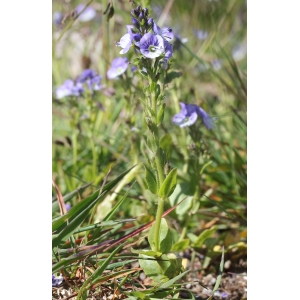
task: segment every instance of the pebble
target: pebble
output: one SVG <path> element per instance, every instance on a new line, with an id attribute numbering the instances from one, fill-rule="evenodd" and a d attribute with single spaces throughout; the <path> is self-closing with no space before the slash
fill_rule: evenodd
<path id="1" fill-rule="evenodd" d="M 231 262 L 232 261 L 228 260 L 224 263 L 224 268 L 227 269 L 229 269 L 231 264 Z"/>
<path id="2" fill-rule="evenodd" d="M 189 283 L 190 284 L 186 284 L 186 288 L 189 289 L 193 286 Z"/>
<path id="3" fill-rule="evenodd" d="M 144 272 L 141 272 L 139 276 L 142 281 L 144 281 L 146 278 L 146 276 Z"/>

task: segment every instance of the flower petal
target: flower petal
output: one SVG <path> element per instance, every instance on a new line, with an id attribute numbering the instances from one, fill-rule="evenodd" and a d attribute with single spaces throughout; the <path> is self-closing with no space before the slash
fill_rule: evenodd
<path id="1" fill-rule="evenodd" d="M 184 116 L 179 114 L 174 116 L 173 119 L 173 121 L 174 123 L 182 128 L 193 125 L 197 120 L 198 116 L 197 112 L 193 112 L 190 116 Z"/>
<path id="2" fill-rule="evenodd" d="M 209 116 L 201 107 L 198 107 L 198 113 L 201 118 L 202 118 L 203 122 L 207 129 L 213 129 L 214 127 L 214 119 Z"/>

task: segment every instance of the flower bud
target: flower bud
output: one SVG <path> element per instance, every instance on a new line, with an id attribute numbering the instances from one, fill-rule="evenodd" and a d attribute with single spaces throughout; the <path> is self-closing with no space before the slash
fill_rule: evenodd
<path id="1" fill-rule="evenodd" d="M 151 29 L 153 25 L 153 18 L 149 18 L 147 22 L 147 29 Z"/>
<path id="2" fill-rule="evenodd" d="M 137 17 L 139 16 L 141 11 L 141 7 L 139 5 L 137 8 L 132 10 L 131 12 L 132 16 Z"/>
<path id="3" fill-rule="evenodd" d="M 140 26 L 140 25 L 138 20 L 134 18 L 132 18 L 132 23 L 138 30 Z"/>
<path id="4" fill-rule="evenodd" d="M 142 10 L 145 16 L 147 17 L 149 14 L 149 12 L 147 8 L 145 8 Z"/>

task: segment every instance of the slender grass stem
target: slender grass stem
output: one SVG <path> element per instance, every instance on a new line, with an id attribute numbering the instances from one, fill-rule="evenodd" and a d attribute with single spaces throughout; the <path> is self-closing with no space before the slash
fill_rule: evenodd
<path id="1" fill-rule="evenodd" d="M 90 0 L 85 6 L 81 12 L 71 21 L 70 21 L 61 33 L 57 40 L 54 42 L 54 46 L 72 26 L 75 21 L 85 10 L 93 1 L 94 0 Z"/>

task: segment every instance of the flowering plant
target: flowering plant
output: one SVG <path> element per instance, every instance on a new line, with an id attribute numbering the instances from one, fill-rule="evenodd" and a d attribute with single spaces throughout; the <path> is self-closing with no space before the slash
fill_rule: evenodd
<path id="1" fill-rule="evenodd" d="M 181 272 L 181 259 L 170 253 L 171 248 L 173 244 L 171 233 L 168 227 L 166 220 L 162 218 L 165 202 L 175 189 L 177 181 L 177 168 L 170 169 L 168 159 L 168 150 L 172 145 L 170 134 L 160 135 L 159 129 L 163 121 L 165 107 L 163 90 L 164 88 L 159 79 L 160 74 L 166 69 L 173 54 L 173 46 L 169 43 L 174 37 L 172 29 L 167 27 L 161 29 L 149 15 L 148 9 L 139 6 L 131 11 L 132 19 L 132 25 L 127 25 L 127 33 L 115 44 L 122 49 L 119 54 L 126 54 L 132 47 L 137 52 L 138 56 L 132 63 L 139 67 L 140 74 L 148 81 L 148 85 L 144 89 L 144 99 L 141 99 L 143 106 L 146 124 L 150 133 L 146 142 L 149 152 L 148 160 L 150 164 L 145 164 L 145 176 L 148 188 L 152 194 L 156 195 L 157 203 L 156 221 L 150 230 L 148 238 L 152 250 L 131 250 L 135 253 L 139 253 L 140 257 L 139 262 L 145 273 L 147 275 L 157 282 L 167 281 Z M 161 263 L 162 259 L 164 263 L 162 267 Z"/>

